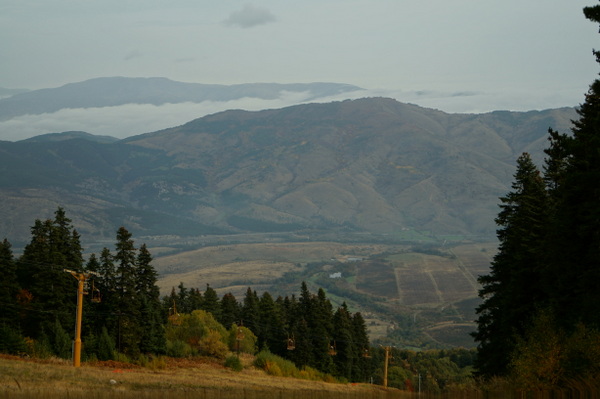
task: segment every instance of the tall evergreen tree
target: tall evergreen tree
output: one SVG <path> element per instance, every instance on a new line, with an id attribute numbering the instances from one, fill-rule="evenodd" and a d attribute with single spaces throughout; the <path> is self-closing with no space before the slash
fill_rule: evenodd
<path id="1" fill-rule="evenodd" d="M 286 341 L 286 336 L 284 331 L 280 313 L 272 297 L 268 292 L 264 292 L 262 296 L 260 297 L 258 306 L 259 314 L 259 321 L 261 328 L 261 334 L 258 338 L 258 345 L 259 349 L 269 348 L 267 349 L 276 348 L 281 345 Z"/>
<path id="2" fill-rule="evenodd" d="M 577 322 L 582 322 L 591 327 L 600 328 L 600 316 L 597 311 L 600 295 L 596 283 L 600 278 L 600 81 L 596 79 L 590 86 L 584 102 L 578 110 L 579 120 L 575 121 L 571 136 L 561 135 L 553 147 L 548 163 L 553 166 L 560 161 L 562 166 L 560 176 L 554 191 L 555 210 L 552 240 L 549 247 L 551 251 L 550 261 L 554 273 L 549 277 L 556 282 L 552 295 L 555 311 L 555 318 L 564 327 L 572 326 Z M 585 17 L 593 22 L 600 23 L 600 5 L 584 8 Z M 600 63 L 600 52 L 595 50 L 596 61 Z"/>
<path id="3" fill-rule="evenodd" d="M 259 311 L 258 305 L 259 301 L 256 291 L 254 291 L 249 287 L 248 287 L 244 298 L 242 307 L 241 316 L 243 325 L 248 328 L 259 338 L 261 334 L 260 328 Z"/>
<path id="4" fill-rule="evenodd" d="M 31 230 L 32 236 L 31 242 L 27 245 L 17 263 L 19 281 L 20 285 L 30 293 L 32 298 L 30 304 L 33 312 L 28 312 L 27 318 L 24 322 L 24 334 L 35 338 L 41 330 L 40 326 L 44 323 L 48 329 L 55 325 L 55 318 L 68 331 L 72 331 L 75 322 L 76 300 L 76 282 L 69 273 L 65 273 L 64 268 L 80 272 L 83 267 L 82 249 L 79 240 L 79 236 L 71 224 L 71 220 L 67 218 L 63 209 L 58 207 L 54 220 L 49 219 L 45 221 L 36 220 Z"/>
<path id="5" fill-rule="evenodd" d="M 140 299 L 136 289 L 136 250 L 132 238 L 132 234 L 122 226 L 117 232 L 116 252 L 114 256 L 117 277 L 116 282 L 116 302 L 118 311 L 117 332 L 117 337 L 116 341 L 118 350 L 135 357 L 139 354 L 139 338 L 141 334 L 140 327 L 138 321 L 141 315 L 140 310 Z"/>
<path id="6" fill-rule="evenodd" d="M 157 274 L 151 263 L 153 258 L 144 243 L 139 249 L 136 261 L 136 274 L 135 272 L 137 297 L 138 296 L 140 300 L 140 312 L 142 316 L 139 322 L 141 328 L 140 349 L 143 353 L 164 353 L 166 350 L 166 343 L 164 329 L 161 316 L 160 292 L 157 283 Z"/>
<path id="7" fill-rule="evenodd" d="M 357 360 L 357 351 L 353 335 L 352 317 L 345 302 L 336 311 L 333 318 L 333 324 L 334 332 L 333 336 L 336 347 L 336 354 L 334 359 L 336 375 L 350 380 L 352 379 L 354 364 Z"/>
<path id="8" fill-rule="evenodd" d="M 0 303 L 3 309 L 0 313 L 0 324 L 4 324 L 15 328 L 15 321 L 18 320 L 17 295 L 20 288 L 18 282 L 16 264 L 13 255 L 12 246 L 6 238 L 0 244 Z"/>
<path id="9" fill-rule="evenodd" d="M 220 304 L 218 296 L 215 290 L 207 283 L 206 289 L 203 296 L 202 306 L 202 310 L 204 310 L 212 314 L 216 319 L 220 319 Z"/>
<path id="10" fill-rule="evenodd" d="M 178 286 L 178 290 L 177 294 L 176 305 L 177 311 L 180 313 L 191 313 L 194 309 L 190 306 L 189 301 L 189 290 L 182 281 Z"/>
<path id="11" fill-rule="evenodd" d="M 198 288 L 191 288 L 187 297 L 187 306 L 190 310 L 191 313 L 195 310 L 203 309 L 204 299 L 202 294 Z"/>
<path id="12" fill-rule="evenodd" d="M 333 308 L 330 302 L 327 298 L 324 290 L 320 288 L 316 296 L 312 296 L 312 311 L 308 321 L 312 333 L 313 349 L 313 362 L 312 366 L 324 372 L 331 373 L 333 370 L 333 361 L 332 356 L 329 351 L 332 339 L 334 334 L 333 329 Z"/>
<path id="13" fill-rule="evenodd" d="M 224 327 L 229 328 L 234 323 L 240 323 L 240 307 L 234 295 L 230 293 L 226 293 L 222 298 L 220 302 L 220 316 L 219 321 Z"/>
<path id="14" fill-rule="evenodd" d="M 352 376 L 352 380 L 366 382 L 372 373 L 372 365 L 369 359 L 370 355 L 369 349 L 370 345 L 366 324 L 362 315 L 360 312 L 355 312 L 352 317 L 353 337 L 356 353 L 355 352 L 356 360 L 353 365 Z"/>
<path id="15" fill-rule="evenodd" d="M 479 278 L 482 288 L 479 294 L 484 301 L 477 309 L 478 319 L 478 328 L 474 336 L 479 345 L 478 371 L 484 376 L 503 375 L 507 373 L 511 352 L 515 345 L 514 334 L 522 335 L 535 310 L 545 302 L 544 287 L 541 283 L 544 272 L 544 241 L 548 226 L 547 199 L 544 182 L 538 170 L 526 152 L 517 159 L 517 169 L 512 187 L 513 191 L 501 198 L 501 210 L 495 222 L 501 227 L 497 232 L 500 245 L 492 263 L 490 274 Z"/>

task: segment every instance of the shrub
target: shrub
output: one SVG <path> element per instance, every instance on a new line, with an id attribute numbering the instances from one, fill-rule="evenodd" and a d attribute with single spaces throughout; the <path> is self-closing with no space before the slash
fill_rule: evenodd
<path id="1" fill-rule="evenodd" d="M 247 328 L 243 326 L 238 327 L 234 322 L 231 327 L 228 333 L 228 339 L 229 349 L 232 351 L 237 351 L 239 346 L 239 351 L 246 353 L 253 354 L 256 352 L 256 348 L 257 338 L 252 331 Z"/>
<path id="2" fill-rule="evenodd" d="M 167 355 L 173 357 L 178 357 L 178 358 L 190 356 L 194 354 L 192 347 L 188 344 L 180 340 L 167 340 L 166 349 Z"/>
<path id="3" fill-rule="evenodd" d="M 1 324 L 0 327 L 0 352 L 5 353 L 14 354 L 18 354 L 27 352 L 27 346 L 25 341 L 19 333 L 8 326 Z"/>
<path id="4" fill-rule="evenodd" d="M 300 377 L 300 372 L 293 362 L 290 361 L 273 354 L 267 350 L 263 350 L 257 354 L 254 364 L 256 367 L 262 369 L 271 375 L 290 377 Z"/>
<path id="5" fill-rule="evenodd" d="M 243 369 L 243 365 L 238 357 L 234 355 L 231 355 L 226 358 L 224 366 L 229 368 L 235 371 L 240 371 Z"/>
<path id="6" fill-rule="evenodd" d="M 229 351 L 227 345 L 223 341 L 223 337 L 219 331 L 209 330 L 208 334 L 200 340 L 198 346 L 199 352 L 203 355 L 211 356 L 220 359 L 224 359 Z"/>
<path id="7" fill-rule="evenodd" d="M 115 359 L 115 345 L 114 341 L 110 336 L 106 327 L 102 327 L 102 331 L 97 343 L 97 358 L 102 361 L 111 360 Z"/>

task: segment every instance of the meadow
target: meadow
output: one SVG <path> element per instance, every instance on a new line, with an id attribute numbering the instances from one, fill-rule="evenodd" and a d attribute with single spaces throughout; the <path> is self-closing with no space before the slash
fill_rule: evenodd
<path id="1" fill-rule="evenodd" d="M 350 384 L 309 381 L 295 378 L 271 376 L 250 366 L 239 372 L 227 369 L 212 359 L 167 359 L 146 367 L 116 362 L 84 362 L 80 368 L 74 368 L 68 361 L 60 359 L 33 360 L 0 354 L 0 399 L 61 399 L 65 398 L 76 399 L 420 399 L 595 399 L 600 397 L 597 385 L 580 382 L 562 390 L 548 391 L 529 391 L 515 390 L 504 382 L 484 389 L 470 389 L 439 393 L 402 391 L 369 384 Z M 246 365 L 253 360 L 246 354 L 242 360 Z"/>

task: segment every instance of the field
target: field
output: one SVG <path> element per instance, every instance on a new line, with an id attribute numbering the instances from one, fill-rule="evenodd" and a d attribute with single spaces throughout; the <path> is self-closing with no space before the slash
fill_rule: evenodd
<path id="1" fill-rule="evenodd" d="M 202 292 L 208 283 L 221 295 L 231 292 L 241 301 L 248 286 L 260 293 L 267 291 L 274 295 L 298 295 L 301 282 L 306 281 L 312 293 L 324 287 L 330 300 L 336 305 L 346 302 L 353 311 L 361 311 L 365 317 L 372 340 L 384 340 L 391 329 L 416 327 L 433 343 L 439 346 L 461 346 L 470 347 L 474 345 L 468 334 L 474 330 L 475 308 L 478 304 L 479 276 L 489 272 L 489 265 L 496 250 L 495 243 L 471 243 L 441 247 L 408 245 L 362 244 L 346 244 L 331 242 L 302 242 L 288 243 L 275 242 L 215 245 L 176 254 L 157 255 L 154 264 L 160 274 L 159 285 L 164 296 L 181 282 L 188 288 L 199 288 Z"/>
<path id="2" fill-rule="evenodd" d="M 24 360 L 13 356 L 0 355 L 0 398 L 28 398 L 43 399 L 66 398 L 134 398 L 139 399 L 170 398 L 233 399 L 274 398 L 322 399 L 329 398 L 408 398 L 410 394 L 395 390 L 384 391 L 381 387 L 365 384 L 342 384 L 308 381 L 290 378 L 270 376 L 249 366 L 240 372 L 234 372 L 211 360 L 167 359 L 162 368 L 154 369 L 114 362 L 83 363 L 82 367 L 74 368 L 68 361 L 55 359 L 42 361 Z M 252 359 L 247 358 L 243 360 L 247 363 Z"/>

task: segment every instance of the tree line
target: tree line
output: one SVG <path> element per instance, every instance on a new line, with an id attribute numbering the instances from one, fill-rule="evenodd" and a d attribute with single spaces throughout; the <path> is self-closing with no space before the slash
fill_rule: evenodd
<path id="1" fill-rule="evenodd" d="M 547 387 L 565 384 L 568 380 L 600 377 L 600 322 L 598 281 L 600 281 L 600 82 L 597 78 L 591 85 L 583 103 L 578 110 L 579 117 L 569 134 L 549 130 L 549 144 L 542 172 L 533 162 L 529 154 L 525 153 L 519 157 L 511 192 L 501 198 L 500 211 L 496 219 L 498 226 L 499 250 L 492 262 L 490 274 L 480 278 L 482 303 L 478 308 L 477 330 L 474 334 L 479 350 L 477 365 L 478 373 L 487 378 L 494 376 L 511 376 L 526 386 Z M 585 17 L 596 23 L 600 22 L 600 6 L 584 8 Z M 594 51 L 596 58 L 600 63 L 600 52 Z"/>
<path id="2" fill-rule="evenodd" d="M 299 295 L 273 298 L 267 291 L 260 295 L 249 287 L 240 301 L 229 292 L 220 298 L 208 283 L 203 292 L 196 288 L 188 288 L 182 283 L 161 299 L 157 283 L 157 274 L 152 264 L 152 257 L 145 244 L 136 248 L 132 235 L 123 226 L 117 230 L 114 249 L 104 248 L 99 255 L 91 254 L 85 261 L 79 236 L 63 208 L 57 208 L 53 219 L 35 221 L 31 229 L 31 240 L 18 258 L 13 255 L 10 242 L 5 238 L 0 244 L 0 304 L 4 310 L 0 315 L 0 352 L 39 357 L 57 356 L 70 359 L 74 332 L 77 282 L 65 269 L 87 274 L 82 335 L 84 360 L 117 360 L 136 361 L 164 355 L 175 357 L 208 356 L 224 359 L 232 352 L 268 353 L 290 362 L 302 370 L 316 370 L 344 381 L 383 383 L 384 348 L 371 346 L 364 318 L 360 312 L 352 312 L 345 303 L 334 308 L 322 287 L 312 294 L 305 282 L 301 283 Z M 413 390 L 423 372 L 423 388 L 438 390 L 448 383 L 457 384 L 467 380 L 469 367 L 473 364 L 474 351 L 460 350 L 424 352 L 420 354 L 392 349 L 397 363 L 390 364 L 389 385 Z"/>
<path id="3" fill-rule="evenodd" d="M 161 299 L 157 283 L 157 274 L 152 265 L 152 257 L 145 244 L 136 249 L 131 234 L 123 227 L 117 230 L 115 250 L 104 248 L 99 255 L 91 254 L 85 262 L 79 235 L 62 208 L 58 208 L 52 220 L 36 220 L 31 230 L 32 239 L 25 247 L 21 256 L 15 259 L 9 242 L 6 238 L 0 245 L 0 303 L 6 309 L 0 316 L 0 351 L 16 353 L 51 354 L 67 358 L 71 356 L 71 328 L 75 325 L 76 281 L 66 270 L 89 274 L 86 291 L 90 300 L 84 301 L 84 320 L 82 332 L 85 357 L 107 360 L 122 354 L 133 360 L 144 354 L 165 354 L 179 356 L 192 354 L 224 354 L 218 344 L 202 341 L 211 334 L 205 327 L 217 323 L 223 327 L 207 329 L 220 332 L 227 328 L 242 328 L 257 341 L 246 351 L 265 349 L 294 362 L 298 367 L 309 367 L 353 381 L 366 380 L 373 372 L 367 357 L 370 346 L 364 319 L 359 312 L 352 313 L 344 303 L 335 310 L 322 288 L 315 294 L 310 293 L 306 283 L 302 283 L 299 297 L 273 298 L 267 291 L 260 295 L 249 288 L 241 303 L 229 292 L 220 299 L 208 283 L 203 294 L 197 288 L 186 289 L 182 282 L 176 291 Z M 199 329 L 195 335 L 182 331 L 182 321 Z M 218 338 L 228 350 L 229 336 L 224 333 Z M 188 334 L 188 340 L 176 338 L 182 334 Z M 198 351 L 201 342 L 206 351 Z"/>
<path id="4" fill-rule="evenodd" d="M 63 209 L 59 207 L 54 215 L 54 219 L 36 220 L 31 230 L 31 240 L 17 259 L 13 256 L 11 243 L 5 238 L 0 245 L 0 304 L 6 309 L 0 315 L 0 350 L 6 352 L 54 355 L 67 358 L 71 356 L 71 331 L 75 324 L 76 280 L 66 269 L 79 273 L 91 273 L 85 289 L 88 297 L 96 301 L 84 301 L 84 317 L 83 333 L 86 355 L 101 358 L 113 357 L 116 351 L 135 357 L 143 353 L 164 352 L 166 345 L 159 290 L 156 284 L 157 274 L 152 265 L 152 257 L 145 244 L 136 249 L 131 234 L 124 227 L 118 228 L 114 252 L 105 247 L 98 258 L 94 253 L 85 262 L 79 235 Z"/>

